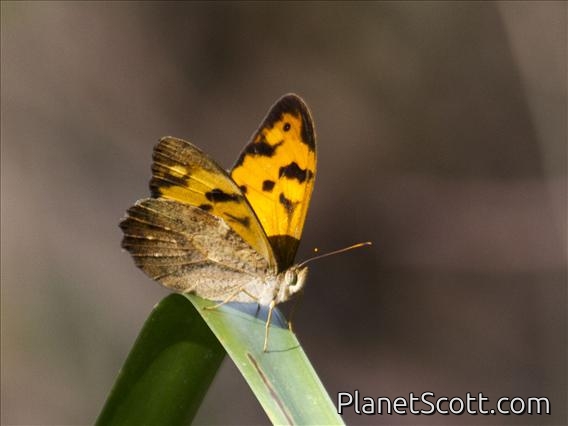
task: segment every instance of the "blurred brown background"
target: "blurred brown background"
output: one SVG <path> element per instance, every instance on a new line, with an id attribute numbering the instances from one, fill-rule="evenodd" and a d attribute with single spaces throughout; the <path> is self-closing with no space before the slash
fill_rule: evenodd
<path id="1" fill-rule="evenodd" d="M 345 419 L 351 424 L 567 424 L 566 113 L 566 3 L 227 3 L 1 3 L 1 101 L 2 289 L 1 298 L 2 424 L 89 424 L 95 420 L 118 371 L 151 308 L 168 292 L 146 278 L 120 248 L 121 233 L 117 224 L 128 205 L 147 195 L 152 148 L 160 136 L 169 135 L 190 139 L 228 168 L 274 101 L 287 91 L 302 95 L 314 114 L 319 144 L 318 179 L 298 259 L 309 257 L 314 246 L 327 250 L 370 239 L 375 246 L 313 264 L 307 290 L 297 317 L 296 332 L 334 400 L 338 391 L 360 390 L 362 395 L 393 397 L 428 391 L 451 397 L 480 392 L 489 397 L 544 396 L 550 398 L 553 416 L 358 416 L 349 409 Z M 198 424 L 267 423 L 265 415 L 230 360 L 226 360 L 196 420 Z"/>

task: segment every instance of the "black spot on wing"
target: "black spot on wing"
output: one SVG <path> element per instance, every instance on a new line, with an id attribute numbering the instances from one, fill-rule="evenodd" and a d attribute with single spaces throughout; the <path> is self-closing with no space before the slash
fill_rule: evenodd
<path id="1" fill-rule="evenodd" d="M 248 190 L 247 186 L 246 185 L 242 185 L 239 187 L 243 194 L 246 194 Z"/>
<path id="2" fill-rule="evenodd" d="M 235 216 L 229 213 L 224 213 L 225 216 L 231 221 L 233 221 L 239 223 L 245 227 L 250 227 L 250 218 L 248 217 L 241 217 Z"/>
<path id="3" fill-rule="evenodd" d="M 293 162 L 285 166 L 279 168 L 279 178 L 284 177 L 291 179 L 297 179 L 300 184 L 312 178 L 314 173 L 308 169 L 304 169 L 300 168 L 296 162 Z"/>
<path id="4" fill-rule="evenodd" d="M 202 204 L 198 206 L 200 207 L 199 208 L 205 211 L 209 211 L 213 208 L 211 204 Z"/>
<path id="5" fill-rule="evenodd" d="M 162 195 L 160 188 L 179 187 L 187 187 L 188 185 L 189 175 L 184 175 L 182 176 L 171 173 L 169 167 L 154 163 L 152 166 L 152 177 L 150 181 L 150 189 L 153 197 L 158 197 Z"/>
<path id="6" fill-rule="evenodd" d="M 163 194 L 159 187 L 162 185 L 157 184 L 152 180 L 150 183 L 150 189 L 151 197 L 154 198 L 160 198 Z"/>
<path id="7" fill-rule="evenodd" d="M 299 202 L 294 202 L 291 200 L 285 197 L 283 193 L 280 193 L 279 200 L 280 204 L 282 204 L 286 211 L 288 215 L 292 215 L 298 203 Z"/>
<path id="8" fill-rule="evenodd" d="M 262 127 L 273 127 L 275 123 L 281 119 L 284 113 L 289 113 L 301 118 L 302 124 L 301 134 L 302 140 L 312 151 L 315 151 L 315 139 L 312 119 L 309 111 L 306 105 L 301 98 L 294 94 L 290 94 L 283 97 L 272 107 L 265 120 Z"/>
<path id="9" fill-rule="evenodd" d="M 271 192 L 273 189 L 275 185 L 275 182 L 271 180 L 264 180 L 262 186 L 262 190 L 266 192 Z"/>
<path id="10" fill-rule="evenodd" d="M 154 171 L 152 181 L 156 182 L 156 183 L 166 187 L 173 186 L 187 186 L 187 183 L 189 176 L 177 176 L 173 174 L 166 172 L 159 173 L 159 174 Z"/>
<path id="11" fill-rule="evenodd" d="M 205 193 L 205 196 L 209 202 L 210 201 L 214 203 L 223 202 L 240 202 L 241 198 L 239 194 L 230 194 L 226 193 L 220 189 L 216 188 L 212 190 Z"/>
<path id="12" fill-rule="evenodd" d="M 253 142 L 246 146 L 233 168 L 240 166 L 244 162 L 244 158 L 249 155 L 254 156 L 259 156 L 270 157 L 274 156 L 277 148 L 282 145 L 284 141 L 280 141 L 274 145 L 269 144 L 263 137 L 259 142 Z"/>

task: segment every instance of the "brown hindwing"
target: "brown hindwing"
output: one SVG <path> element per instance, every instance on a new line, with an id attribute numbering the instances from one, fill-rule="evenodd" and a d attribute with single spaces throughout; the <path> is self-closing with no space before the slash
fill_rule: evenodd
<path id="1" fill-rule="evenodd" d="M 152 278 L 170 289 L 181 292 L 193 292 L 202 297 L 213 300 L 220 300 L 251 281 L 251 277 L 262 277 L 267 274 L 275 273 L 264 257 L 251 247 L 221 219 L 199 208 L 171 200 L 149 198 L 139 201 L 127 211 L 127 216 L 121 221 L 120 226 L 124 233 L 122 246 L 131 253 L 137 266 Z"/>

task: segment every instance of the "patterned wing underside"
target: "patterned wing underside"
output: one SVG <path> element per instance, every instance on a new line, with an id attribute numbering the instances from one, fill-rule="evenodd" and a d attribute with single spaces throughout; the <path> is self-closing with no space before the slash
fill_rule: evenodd
<path id="1" fill-rule="evenodd" d="M 271 109 L 250 143 L 244 149 L 231 172 L 231 176 L 242 191 L 255 212 L 270 242 L 280 270 L 286 269 L 293 263 L 301 236 L 314 184 L 316 169 L 316 149 L 314 129 L 310 113 L 303 101 L 297 95 L 287 95 L 278 101 Z"/>
<path id="2" fill-rule="evenodd" d="M 259 252 L 271 265 L 277 265 L 270 244 L 255 214 L 243 196 L 241 189 L 236 185 L 226 172 L 204 153 L 189 142 L 171 137 L 163 137 L 154 149 L 152 169 L 153 175 L 149 185 L 153 197 L 174 200 L 194 206 L 221 218 L 253 248 Z"/>
<path id="3" fill-rule="evenodd" d="M 120 226 L 124 233 L 122 246 L 131 253 L 137 266 L 152 278 L 170 289 L 180 292 L 192 292 L 202 297 L 212 300 L 223 300 L 240 288 L 252 289 L 257 281 L 262 282 L 268 273 L 274 275 L 275 271 L 260 253 L 253 249 L 232 229 L 221 219 L 199 208 L 170 200 L 149 198 L 139 201 L 127 211 L 127 216 L 121 221 Z M 243 293 L 239 293 L 234 301 L 251 302 L 251 298 Z"/>

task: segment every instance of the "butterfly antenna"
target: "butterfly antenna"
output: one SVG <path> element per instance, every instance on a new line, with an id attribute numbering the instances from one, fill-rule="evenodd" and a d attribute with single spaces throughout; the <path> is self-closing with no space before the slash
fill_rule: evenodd
<path id="1" fill-rule="evenodd" d="M 304 266 L 308 263 L 315 260 L 345 252 L 354 249 L 366 246 L 368 246 L 372 245 L 372 242 L 368 241 L 367 242 L 363 242 L 359 243 L 340 249 L 330 252 L 315 256 L 306 260 L 302 262 L 298 265 L 298 269 Z"/>

